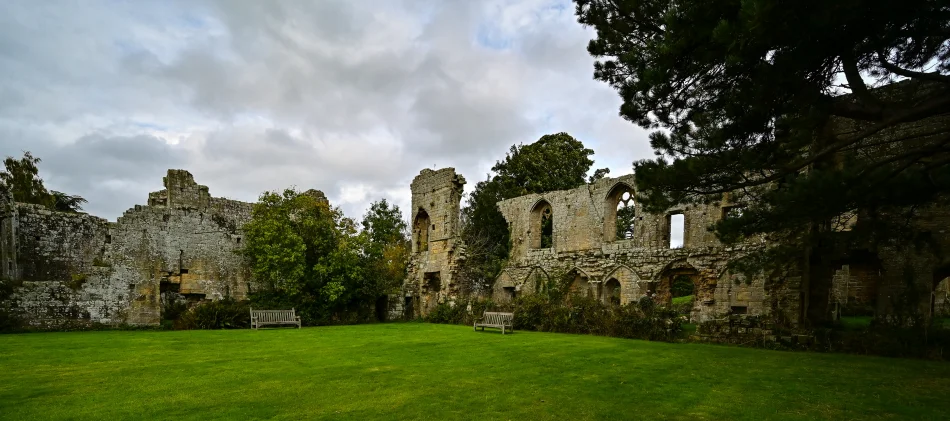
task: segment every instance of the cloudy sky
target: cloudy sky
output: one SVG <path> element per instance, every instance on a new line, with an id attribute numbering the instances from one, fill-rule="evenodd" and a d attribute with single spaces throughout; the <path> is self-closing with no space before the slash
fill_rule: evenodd
<path id="1" fill-rule="evenodd" d="M 39 169 L 49 188 L 86 197 L 86 211 L 113 220 L 132 205 L 145 203 L 148 192 L 162 189 L 161 178 L 169 167 L 187 169 L 215 195 L 253 202 L 262 191 L 292 186 L 320 189 L 349 216 L 359 218 L 371 201 L 386 197 L 407 210 L 411 179 L 423 168 L 455 167 L 473 186 L 514 143 L 531 143 L 544 134 L 566 131 L 596 151 L 595 168 L 610 167 L 612 176 L 630 173 L 632 160 L 653 156 L 644 131 L 617 116 L 620 100 L 610 86 L 592 79 L 592 59 L 585 50 L 593 31 L 577 24 L 570 1 L 364 0 L 332 1 L 57 1 L 7 0 L 0 2 L 0 155 L 20 156 L 25 149 L 44 159 Z"/>

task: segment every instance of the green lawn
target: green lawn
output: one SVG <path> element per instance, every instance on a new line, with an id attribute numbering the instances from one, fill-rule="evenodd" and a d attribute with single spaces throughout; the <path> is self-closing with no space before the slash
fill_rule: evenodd
<path id="1" fill-rule="evenodd" d="M 13 420 L 48 419 L 482 419 L 496 420 L 587 419 L 801 419 L 865 420 L 878 419 L 946 419 L 950 413 L 950 363 L 827 354 L 781 352 L 697 344 L 671 344 L 588 336 L 523 332 L 503 336 L 494 331 L 474 332 L 463 326 L 405 323 L 296 329 L 221 331 L 117 331 L 0 335 L 0 418 Z"/>
<path id="2" fill-rule="evenodd" d="M 844 316 L 846 317 L 841 317 L 839 321 L 842 327 L 847 330 L 861 330 L 865 329 L 870 326 L 873 320 L 873 316 Z"/>
<path id="3" fill-rule="evenodd" d="M 677 304 L 682 304 L 692 302 L 694 297 L 693 295 L 689 295 L 687 296 L 677 297 L 673 297 L 671 300 L 672 304 L 676 305 Z"/>

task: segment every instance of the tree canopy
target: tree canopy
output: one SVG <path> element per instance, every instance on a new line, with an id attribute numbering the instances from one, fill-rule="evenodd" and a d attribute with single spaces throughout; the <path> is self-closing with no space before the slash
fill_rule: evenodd
<path id="1" fill-rule="evenodd" d="M 333 208 L 322 194 L 316 191 L 299 192 L 293 189 L 286 189 L 282 192 L 264 192 L 252 212 L 252 219 L 244 226 L 245 246 L 242 252 L 260 288 L 251 295 L 256 304 L 274 307 L 294 307 L 298 309 L 304 322 L 308 324 L 317 324 L 343 318 L 370 319 L 377 299 L 397 289 L 405 276 L 408 253 L 407 229 L 400 210 L 384 200 L 373 203 L 362 220 L 362 231 L 357 232 L 355 223 L 337 208 Z"/>
<path id="2" fill-rule="evenodd" d="M 934 0 L 755 1 L 575 0 L 578 21 L 597 30 L 587 49 L 596 58 L 594 77 L 615 87 L 623 101 L 619 115 L 645 128 L 658 129 L 649 136 L 658 158 L 634 162 L 640 204 L 650 211 L 661 211 L 676 203 L 710 203 L 722 200 L 746 204 L 746 210 L 716 225 L 718 237 L 729 243 L 756 234 L 769 234 L 776 243 L 799 245 L 816 240 L 814 227 L 853 211 L 862 214 L 858 224 L 868 228 L 886 220 L 873 215 L 931 201 L 950 188 L 950 123 L 950 4 Z"/>
<path id="3" fill-rule="evenodd" d="M 582 142 L 563 132 L 543 136 L 535 142 L 527 145 L 513 145 L 504 159 L 498 162 L 491 168 L 492 174 L 487 179 L 476 184 L 466 206 L 462 209 L 463 223 L 462 235 L 468 247 L 469 258 L 462 274 L 474 281 L 494 279 L 509 251 L 509 234 L 507 224 L 497 207 L 498 201 L 533 193 L 569 189 L 585 184 L 587 174 L 594 162 L 590 158 L 594 151 L 585 147 Z M 598 170 L 595 175 L 599 178 L 606 174 L 607 170 Z"/>
<path id="4" fill-rule="evenodd" d="M 293 189 L 286 189 L 282 192 L 264 192 L 252 212 L 252 219 L 244 226 L 245 236 L 244 256 L 257 281 L 263 287 L 254 295 L 255 300 L 273 305 L 293 305 L 300 309 L 303 318 L 310 322 L 326 320 L 341 303 L 349 285 L 357 283 L 362 276 L 355 226 L 352 220 L 345 218 L 340 210 L 331 208 L 328 201 L 320 195 L 299 192 Z"/>
<path id="5" fill-rule="evenodd" d="M 0 189 L 9 191 L 16 202 L 36 204 L 42 205 L 54 210 L 66 212 L 77 212 L 82 210 L 82 205 L 88 201 L 77 195 L 70 195 L 57 191 L 47 191 L 39 174 L 38 164 L 42 161 L 39 157 L 35 157 L 27 150 L 23 157 L 19 159 L 9 156 L 4 159 L 4 170 L 0 172 Z"/>
<path id="6" fill-rule="evenodd" d="M 365 237 L 364 248 L 365 270 L 366 274 L 362 291 L 364 296 L 371 297 L 377 297 L 398 290 L 407 273 L 407 267 L 410 250 L 408 227 L 398 206 L 390 204 L 387 200 L 383 199 L 372 203 L 363 218 L 361 235 Z"/>

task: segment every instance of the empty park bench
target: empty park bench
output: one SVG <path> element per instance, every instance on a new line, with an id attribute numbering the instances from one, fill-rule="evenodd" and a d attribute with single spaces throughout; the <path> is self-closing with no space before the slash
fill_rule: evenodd
<path id="1" fill-rule="evenodd" d="M 483 316 L 478 320 L 475 321 L 473 328 L 476 332 L 478 327 L 482 327 L 482 331 L 486 327 L 500 328 L 504 336 L 506 327 L 509 331 L 513 331 L 513 313 L 493 312 L 484 312 Z"/>
<path id="2" fill-rule="evenodd" d="M 252 329 L 257 329 L 262 326 L 269 325 L 296 325 L 299 329 L 301 326 L 301 322 L 300 317 L 295 315 L 295 309 L 287 310 L 255 310 L 252 308 L 250 309 L 251 325 Z"/>

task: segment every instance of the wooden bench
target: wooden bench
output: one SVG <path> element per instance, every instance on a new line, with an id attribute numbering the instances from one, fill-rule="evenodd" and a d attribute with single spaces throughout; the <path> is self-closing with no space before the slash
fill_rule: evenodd
<path id="1" fill-rule="evenodd" d="M 257 329 L 262 326 L 267 325 L 296 325 L 299 329 L 301 326 L 301 322 L 300 317 L 295 315 L 295 309 L 287 310 L 255 310 L 252 308 L 250 309 L 251 325 L 252 329 Z"/>
<path id="2" fill-rule="evenodd" d="M 500 328 L 504 336 L 506 328 L 513 333 L 513 313 L 493 312 L 484 312 L 483 316 L 480 319 L 475 321 L 473 328 L 476 332 L 478 327 L 482 327 L 483 332 L 485 327 Z"/>

